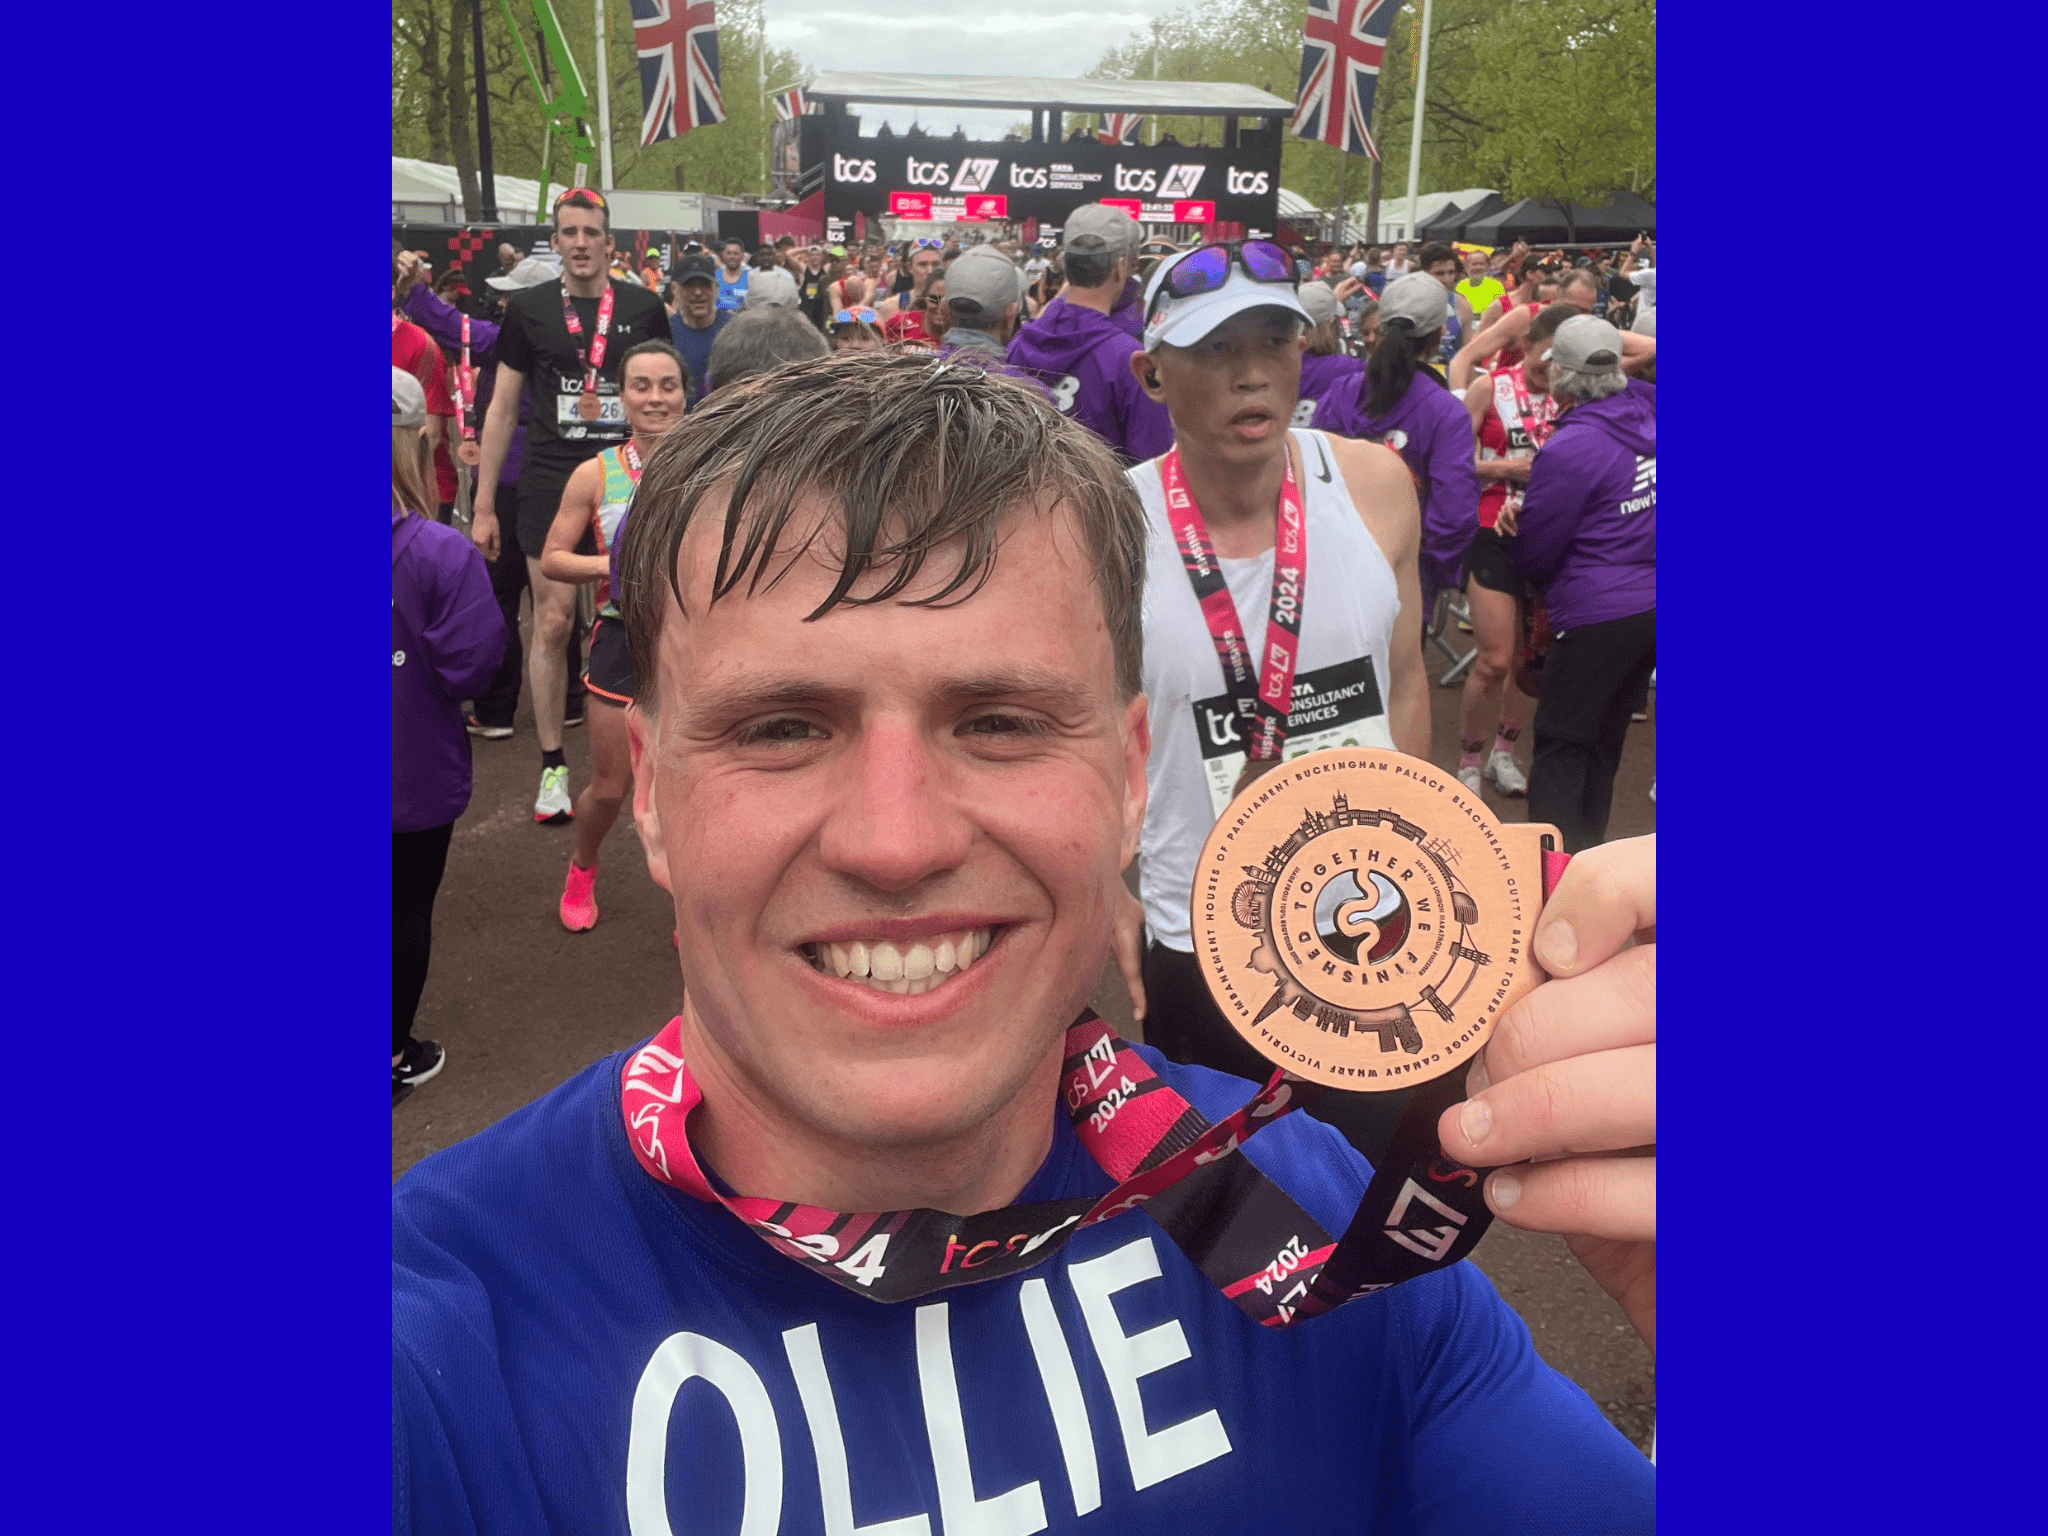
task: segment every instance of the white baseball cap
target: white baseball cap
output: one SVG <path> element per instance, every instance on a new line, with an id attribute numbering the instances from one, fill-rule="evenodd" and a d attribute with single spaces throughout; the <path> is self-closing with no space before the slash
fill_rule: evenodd
<path id="1" fill-rule="evenodd" d="M 772 305 L 794 310 L 800 306 L 800 293 L 794 277 L 783 267 L 753 270 L 743 308 L 752 309 Z"/>
<path id="2" fill-rule="evenodd" d="M 1319 326 L 1337 318 L 1343 307 L 1330 285 L 1319 281 L 1311 281 L 1298 287 L 1297 296 L 1308 315 L 1312 326 Z"/>
<path id="3" fill-rule="evenodd" d="M 1591 315 L 1578 315 L 1567 320 L 1557 329 L 1547 356 L 1561 368 L 1574 372 L 1609 372 L 1619 368 L 1622 354 L 1621 332 L 1609 322 Z"/>
<path id="4" fill-rule="evenodd" d="M 1417 336 L 1424 336 L 1444 326 L 1451 306 L 1449 295 L 1439 282 L 1425 273 L 1412 272 L 1396 279 L 1387 285 L 1381 297 L 1379 311 L 1382 327 L 1400 321 Z"/>
<path id="5" fill-rule="evenodd" d="M 392 371 L 392 426 L 394 430 L 405 428 L 417 429 L 426 426 L 427 405 L 422 385 L 416 377 L 393 364 Z"/>
<path id="6" fill-rule="evenodd" d="M 502 291 L 512 291 L 552 282 L 560 276 L 559 269 L 534 256 L 521 259 L 508 274 L 487 276 L 485 282 L 493 288 Z"/>
<path id="7" fill-rule="evenodd" d="M 1294 282 L 1259 282 L 1252 279 L 1235 259 L 1230 262 L 1225 282 L 1219 287 L 1186 297 L 1175 297 L 1162 292 L 1167 276 L 1176 266 L 1198 253 L 1201 246 L 1159 263 L 1147 285 L 1145 297 L 1147 319 L 1142 333 L 1145 350 L 1161 345 L 1188 346 L 1199 342 L 1226 321 L 1249 310 L 1265 307 L 1281 308 L 1311 325 L 1314 321 L 1298 297 Z"/>

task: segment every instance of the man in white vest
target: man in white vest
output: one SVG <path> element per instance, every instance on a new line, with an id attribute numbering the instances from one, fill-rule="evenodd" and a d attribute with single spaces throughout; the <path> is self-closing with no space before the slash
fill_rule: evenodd
<path id="1" fill-rule="evenodd" d="M 1140 878 L 1143 923 L 1150 941 L 1139 958 L 1140 903 L 1126 904 L 1119 926 L 1118 956 L 1150 1042 L 1172 1059 L 1262 1079 L 1267 1066 L 1218 1011 L 1197 968 L 1190 928 L 1190 896 L 1199 848 L 1240 783 L 1272 762 L 1332 747 L 1367 745 L 1429 756 L 1431 716 L 1418 625 L 1395 620 L 1422 610 L 1417 560 L 1420 519 L 1413 481 L 1398 455 L 1382 446 L 1289 426 L 1296 407 L 1309 314 L 1297 294 L 1292 263 L 1277 244 L 1250 242 L 1202 247 L 1159 267 L 1147 288 L 1143 350 L 1130 360 L 1138 382 L 1172 417 L 1175 447 L 1129 471 L 1147 514 L 1144 679 L 1152 740 Z M 1237 678 L 1229 676 L 1186 555 L 1195 532 L 1214 553 L 1253 666 Z M 1331 1116 L 1371 1158 L 1391 1133 L 1406 1095 L 1344 1096 Z M 1284 686 L 1293 706 L 1262 743 L 1256 696 Z"/>

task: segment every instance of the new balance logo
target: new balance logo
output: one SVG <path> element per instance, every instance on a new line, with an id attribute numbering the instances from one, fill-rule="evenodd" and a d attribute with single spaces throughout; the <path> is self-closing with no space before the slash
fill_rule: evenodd
<path id="1" fill-rule="evenodd" d="M 1656 460 L 1654 455 L 1647 456 L 1637 455 L 1636 467 L 1630 496 L 1621 503 L 1619 510 L 1625 517 L 1654 507 L 1656 502 Z"/>

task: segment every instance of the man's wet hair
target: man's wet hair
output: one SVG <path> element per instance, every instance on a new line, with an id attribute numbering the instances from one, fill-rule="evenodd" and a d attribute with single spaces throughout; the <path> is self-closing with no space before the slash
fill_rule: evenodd
<path id="1" fill-rule="evenodd" d="M 1417 256 L 1417 268 L 1426 273 L 1432 268 L 1443 261 L 1452 261 L 1462 267 L 1462 259 L 1453 245 L 1442 242 L 1431 242 L 1423 245 Z"/>
<path id="2" fill-rule="evenodd" d="M 706 366 L 707 394 L 784 365 L 825 356 L 830 348 L 821 333 L 795 310 L 772 304 L 740 312 L 727 323 L 713 343 Z"/>
<path id="3" fill-rule="evenodd" d="M 837 607 L 892 602 L 943 608 L 972 599 L 993 573 L 1006 514 L 1066 511 L 1081 535 L 1114 654 L 1118 695 L 1127 700 L 1142 689 L 1141 609 L 1146 532 L 1142 503 L 1108 447 L 1091 432 L 1064 418 L 1036 391 L 972 365 L 885 351 L 844 354 L 782 368 L 715 394 L 666 434 L 643 472 L 619 558 L 620 587 L 643 712 L 657 709 L 658 642 L 672 596 L 685 614 L 702 595 L 681 592 L 677 565 L 685 534 L 702 506 L 722 521 L 710 601 L 772 588 L 814 544 L 840 567 L 832 592 L 805 619 L 816 620 Z M 938 592 L 914 600 L 901 597 L 933 560 L 954 562 Z M 826 515 L 811 525 L 801 509 L 821 503 Z M 853 595 L 870 573 L 882 578 L 872 591 Z"/>

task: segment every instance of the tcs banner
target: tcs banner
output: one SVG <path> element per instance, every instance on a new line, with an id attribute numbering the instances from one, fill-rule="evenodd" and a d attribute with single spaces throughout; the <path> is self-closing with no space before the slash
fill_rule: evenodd
<path id="1" fill-rule="evenodd" d="M 1268 235 L 1277 227 L 1280 137 L 1278 128 L 1243 132 L 1238 149 L 1208 146 L 1103 144 L 1093 136 L 1065 143 L 981 142 L 935 137 L 861 138 L 853 115 L 825 114 L 800 118 L 806 183 L 820 171 L 829 237 L 842 239 L 858 215 L 924 221 L 1037 220 L 1042 234 L 1055 234 L 1073 208 L 1098 200 L 1124 208 L 1143 223 L 1159 225 L 1233 222 Z"/>

